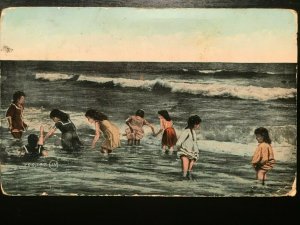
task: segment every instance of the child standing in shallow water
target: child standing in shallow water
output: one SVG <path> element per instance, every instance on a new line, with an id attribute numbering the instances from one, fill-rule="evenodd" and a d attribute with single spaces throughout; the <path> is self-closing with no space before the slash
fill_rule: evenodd
<path id="1" fill-rule="evenodd" d="M 53 135 L 56 130 L 58 129 L 62 132 L 61 139 L 61 144 L 64 150 L 71 151 L 75 150 L 79 150 L 82 146 L 82 144 L 77 134 L 75 125 L 73 123 L 70 119 L 69 115 L 57 109 L 53 109 L 50 114 L 50 118 L 55 122 L 55 124 L 50 130 L 45 137 L 45 141 L 46 140 Z"/>
<path id="2" fill-rule="evenodd" d="M 195 129 L 198 129 L 200 126 L 201 121 L 202 121 L 198 115 L 193 115 L 195 116 L 190 116 L 187 122 L 187 126 L 183 132 L 181 134 L 176 144 L 178 146 L 178 150 L 177 154 L 180 158 L 182 163 L 182 174 L 184 178 L 189 177 L 187 178 L 192 179 L 192 170 L 194 163 L 198 160 L 199 154 L 199 150 L 197 144 L 197 139 Z"/>
<path id="3" fill-rule="evenodd" d="M 109 121 L 107 116 L 100 112 L 92 109 L 89 109 L 86 113 L 85 115 L 88 120 L 89 123 L 95 124 L 95 135 L 92 144 L 92 148 L 95 148 L 96 144 L 100 137 L 100 135 L 101 131 L 104 135 L 105 139 L 101 145 L 101 152 L 104 153 L 110 153 L 116 148 L 120 146 L 120 135 L 119 128 L 115 125 Z"/>
<path id="4" fill-rule="evenodd" d="M 21 139 L 23 133 L 27 128 L 28 127 L 26 123 L 25 123 L 23 119 L 23 115 L 25 99 L 25 93 L 21 91 L 18 91 L 13 94 L 13 101 L 9 107 L 6 113 L 6 115 L 8 122 L 10 131 L 13 137 L 17 139 Z"/>
<path id="5" fill-rule="evenodd" d="M 144 134 L 143 126 L 146 125 L 150 127 L 152 130 L 154 136 L 155 133 L 154 128 L 148 121 L 144 119 L 144 112 L 142 109 L 138 109 L 140 110 L 137 110 L 134 116 L 130 116 L 126 121 L 126 123 L 128 126 L 129 127 L 125 130 L 128 142 L 128 145 L 133 145 L 133 142 L 135 145 L 139 145 L 140 144 L 140 140 L 143 138 Z"/>
<path id="6" fill-rule="evenodd" d="M 160 121 L 160 130 L 153 136 L 156 136 L 162 132 L 163 132 L 161 144 L 162 144 L 162 151 L 165 152 L 167 147 L 169 148 L 169 152 L 171 155 L 173 151 L 177 141 L 177 138 L 175 130 L 173 127 L 173 123 L 169 114 L 167 110 L 160 110 L 162 111 L 158 111 L 158 113 Z"/>
<path id="7" fill-rule="evenodd" d="M 273 150 L 271 144 L 271 140 L 269 136 L 268 130 L 266 128 L 260 127 L 255 130 L 254 133 L 256 135 L 256 139 L 259 144 L 258 145 L 252 158 L 251 162 L 256 172 L 256 179 L 257 179 L 262 182 L 263 186 L 266 179 L 266 173 L 273 168 L 273 166 L 275 162 Z"/>

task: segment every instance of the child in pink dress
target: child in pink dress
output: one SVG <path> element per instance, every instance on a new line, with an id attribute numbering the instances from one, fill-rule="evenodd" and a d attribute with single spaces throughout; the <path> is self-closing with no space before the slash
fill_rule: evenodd
<path id="1" fill-rule="evenodd" d="M 153 134 L 155 134 L 154 128 L 148 121 L 144 119 L 144 112 L 142 109 L 138 109 L 140 110 L 137 110 L 134 116 L 130 116 L 126 121 L 126 123 L 128 126 L 129 127 L 125 130 L 128 141 L 128 145 L 133 145 L 133 142 L 135 145 L 139 145 L 140 144 L 140 140 L 143 138 L 144 134 L 143 126 L 145 125 L 149 126 L 152 130 Z"/>
<path id="2" fill-rule="evenodd" d="M 167 147 L 169 148 L 169 152 L 171 155 L 173 151 L 177 141 L 177 138 L 175 130 L 173 127 L 173 123 L 169 114 L 167 110 L 160 110 L 162 111 L 158 111 L 160 122 L 160 130 L 153 136 L 156 136 L 162 132 L 163 132 L 161 144 L 162 144 L 162 151 L 165 152 Z"/>

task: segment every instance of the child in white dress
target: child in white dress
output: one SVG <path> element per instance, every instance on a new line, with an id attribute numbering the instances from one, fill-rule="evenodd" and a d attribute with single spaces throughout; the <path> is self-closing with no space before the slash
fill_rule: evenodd
<path id="1" fill-rule="evenodd" d="M 199 154 L 199 150 L 197 144 L 197 139 L 195 129 L 198 129 L 200 126 L 201 120 L 199 116 L 197 115 L 193 115 L 195 116 L 190 116 L 187 123 L 188 123 L 187 127 L 185 129 L 181 134 L 176 144 L 178 149 L 177 156 L 181 159 L 182 165 L 182 174 L 184 178 L 189 177 L 187 178 L 192 179 L 192 170 L 194 163 L 198 160 Z"/>

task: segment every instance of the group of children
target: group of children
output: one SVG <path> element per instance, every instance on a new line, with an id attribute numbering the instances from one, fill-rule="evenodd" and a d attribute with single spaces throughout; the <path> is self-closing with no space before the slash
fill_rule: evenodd
<path id="1" fill-rule="evenodd" d="M 153 125 L 144 118 L 144 111 L 140 108 L 134 115 L 129 117 L 125 122 L 128 127 L 125 131 L 124 137 L 126 135 L 128 145 L 139 145 L 141 140 L 144 136 L 144 131 L 143 126 L 150 126 L 154 137 L 162 133 L 162 139 L 161 143 L 163 153 L 168 149 L 171 154 L 174 150 L 174 146 L 177 146 L 177 156 L 181 159 L 182 167 L 182 177 L 192 179 L 192 172 L 193 166 L 199 157 L 199 149 L 197 143 L 197 138 L 195 130 L 199 128 L 202 121 L 198 115 L 190 116 L 187 121 L 187 126 L 178 139 L 174 128 L 172 120 L 167 110 L 161 110 L 157 112 L 160 120 L 160 129 L 156 133 Z M 20 154 L 27 156 L 48 156 L 47 151 L 43 148 L 44 142 L 54 134 L 57 129 L 61 131 L 61 144 L 63 148 L 68 151 L 76 151 L 81 149 L 83 145 L 78 136 L 75 125 L 70 119 L 69 115 L 58 109 L 53 109 L 50 113 L 50 117 L 55 124 L 48 132 L 45 136 L 43 126 L 40 127 L 40 135 L 30 134 L 28 137 L 28 144 L 23 146 L 20 150 Z M 102 133 L 105 139 L 101 145 L 101 153 L 110 153 L 115 149 L 120 146 L 120 132 L 118 127 L 108 119 L 106 115 L 94 109 L 90 109 L 86 111 L 85 116 L 90 124 L 94 124 L 95 128 L 95 135 L 92 142 L 92 148 L 94 148 Z M 266 179 L 266 173 L 273 168 L 275 162 L 274 155 L 268 131 L 266 128 L 261 127 L 256 129 L 254 133 L 259 144 L 252 158 L 252 164 L 256 172 L 256 176 L 263 184 Z M 6 113 L 11 134 L 14 138 L 21 139 L 23 133 L 28 127 L 23 118 L 23 114 L 25 98 L 25 92 L 18 91 L 13 94 L 13 100 Z"/>

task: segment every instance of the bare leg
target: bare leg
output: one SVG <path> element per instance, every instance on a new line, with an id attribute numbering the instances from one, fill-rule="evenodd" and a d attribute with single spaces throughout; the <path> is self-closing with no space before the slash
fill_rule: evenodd
<path id="1" fill-rule="evenodd" d="M 193 167 L 195 160 L 190 160 L 188 170 L 191 171 Z"/>
<path id="2" fill-rule="evenodd" d="M 132 145 L 133 144 L 133 140 L 132 139 L 128 139 L 128 143 L 127 141 L 128 145 Z"/>
<path id="3" fill-rule="evenodd" d="M 164 154 L 166 150 L 166 146 L 164 145 L 162 145 L 162 151 Z"/>
<path id="4" fill-rule="evenodd" d="M 172 155 L 174 150 L 173 146 L 170 146 L 169 149 L 169 155 Z"/>
<path id="5" fill-rule="evenodd" d="M 262 181 L 263 186 L 265 184 L 266 176 L 266 171 L 264 170 L 258 170 L 257 175 L 258 180 Z"/>
<path id="6" fill-rule="evenodd" d="M 189 160 L 188 173 L 188 177 L 191 181 L 192 179 L 192 170 L 195 160 Z"/>
<path id="7" fill-rule="evenodd" d="M 182 165 L 182 169 L 183 177 L 186 177 L 189 165 L 189 159 L 185 156 L 181 156 Z"/>

